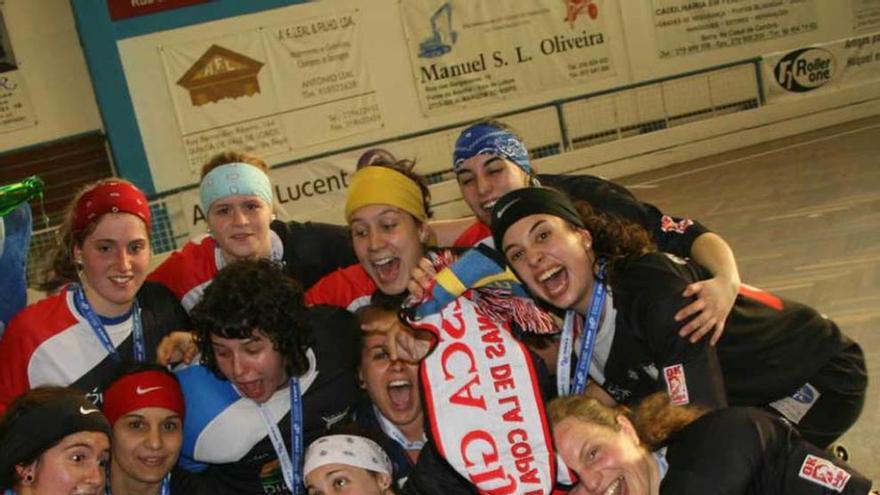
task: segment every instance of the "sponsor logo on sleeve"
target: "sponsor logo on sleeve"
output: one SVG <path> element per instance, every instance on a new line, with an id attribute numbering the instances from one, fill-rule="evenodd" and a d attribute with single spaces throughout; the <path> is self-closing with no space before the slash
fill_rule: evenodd
<path id="1" fill-rule="evenodd" d="M 829 460 L 811 455 L 807 455 L 800 469 L 799 477 L 822 486 L 838 492 L 842 492 L 851 476 L 846 470 L 834 464 Z"/>
<path id="2" fill-rule="evenodd" d="M 685 218 L 676 222 L 671 216 L 664 215 L 661 219 L 661 230 L 664 232 L 674 232 L 680 234 L 684 234 L 689 227 L 693 225 L 693 220 Z"/>
<path id="3" fill-rule="evenodd" d="M 818 400 L 821 394 L 815 387 L 808 383 L 806 383 L 791 396 L 771 402 L 769 405 L 778 411 L 787 419 L 795 424 L 799 424 L 800 422 Z"/>
<path id="4" fill-rule="evenodd" d="M 676 365 L 665 367 L 663 371 L 668 393 L 670 400 L 673 405 L 684 405 L 689 403 L 689 396 L 685 376 L 684 369 L 682 364 L 676 364 Z"/>

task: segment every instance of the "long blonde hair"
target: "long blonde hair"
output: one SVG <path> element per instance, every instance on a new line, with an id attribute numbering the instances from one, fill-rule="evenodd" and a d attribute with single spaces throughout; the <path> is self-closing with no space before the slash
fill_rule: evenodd
<path id="1" fill-rule="evenodd" d="M 616 418 L 623 415 L 633 424 L 641 442 L 650 451 L 658 449 L 669 443 L 678 431 L 705 414 L 709 410 L 696 406 L 675 406 L 671 404 L 668 396 L 663 391 L 647 397 L 633 410 L 623 406 L 610 407 L 591 397 L 583 396 L 570 396 L 557 398 L 550 402 L 547 409 L 551 424 L 556 425 L 565 419 L 571 418 L 617 431 L 621 428 Z"/>

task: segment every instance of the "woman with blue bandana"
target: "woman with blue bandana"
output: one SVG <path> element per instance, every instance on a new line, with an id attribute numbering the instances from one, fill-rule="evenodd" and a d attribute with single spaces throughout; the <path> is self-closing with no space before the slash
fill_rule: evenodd
<path id="1" fill-rule="evenodd" d="M 284 222 L 276 220 L 273 211 L 273 194 L 266 163 L 259 158 L 242 153 L 227 151 L 214 157 L 202 167 L 201 206 L 206 215 L 210 234 L 189 242 L 181 249 L 174 253 L 150 274 L 149 279 L 161 282 L 174 292 L 188 312 L 200 300 L 205 288 L 222 267 L 233 261 L 241 259 L 268 258 L 283 263 L 285 272 L 307 288 L 323 276 L 337 268 L 356 263 L 347 229 L 341 226 L 317 223 Z"/>
<path id="2" fill-rule="evenodd" d="M 696 221 L 668 216 L 652 205 L 640 202 L 625 188 L 612 182 L 590 175 L 536 175 L 522 139 L 508 126 L 495 120 L 485 120 L 469 126 L 458 137 L 453 155 L 453 167 L 464 199 L 477 218 L 477 223 L 470 220 L 431 223 L 440 244 L 464 247 L 492 243 L 489 227 L 491 210 L 499 198 L 509 191 L 540 183 L 562 190 L 573 198 L 586 201 L 599 211 L 625 218 L 645 227 L 660 250 L 696 260 L 713 274 L 713 278 L 690 285 L 684 293 L 685 297 L 698 296 L 694 302 L 676 314 L 676 321 L 682 321 L 696 315 L 682 330 L 682 336 L 691 335 L 694 342 L 715 328 L 712 344 L 720 338 L 726 318 L 732 307 L 741 281 L 731 248 L 723 239 Z"/>

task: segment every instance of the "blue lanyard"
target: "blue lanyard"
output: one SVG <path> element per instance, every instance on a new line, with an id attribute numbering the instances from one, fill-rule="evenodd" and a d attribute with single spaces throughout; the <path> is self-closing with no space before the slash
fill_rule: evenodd
<path id="1" fill-rule="evenodd" d="M 71 290 L 73 291 L 74 303 L 79 313 L 85 317 L 92 329 L 94 333 L 105 349 L 113 358 L 117 362 L 121 361 L 119 354 L 102 323 L 85 296 L 82 286 L 78 284 L 71 284 Z M 146 354 L 143 331 L 140 318 L 139 304 L 136 298 L 133 301 L 131 309 L 132 313 L 132 335 L 135 361 L 140 362 L 146 361 Z"/>
<path id="2" fill-rule="evenodd" d="M 304 442 L 302 402 L 298 379 L 294 377 L 289 380 L 290 404 L 291 438 L 291 446 L 293 450 L 293 458 L 289 455 L 278 426 L 271 418 L 263 404 L 258 404 L 260 412 L 268 431 L 269 437 L 278 458 L 283 477 L 291 493 L 296 494 L 301 493 L 303 485 L 303 454 Z"/>
<path id="3" fill-rule="evenodd" d="M 163 479 L 160 486 L 159 495 L 170 495 L 170 481 L 171 473 L 168 473 Z M 105 491 L 105 495 L 112 495 L 109 476 L 108 476 L 106 480 Z"/>
<path id="4" fill-rule="evenodd" d="M 594 288 L 589 309 L 587 313 L 586 326 L 582 340 L 578 360 L 576 365 L 573 384 L 571 384 L 571 360 L 574 338 L 574 329 L 576 320 L 580 316 L 573 310 L 567 311 L 560 343 L 559 357 L 557 367 L 557 387 L 559 396 L 574 395 L 580 395 L 584 393 L 589 377 L 589 369 L 602 312 L 604 308 L 607 289 L 604 283 L 605 259 L 599 259 L 598 275 L 594 281 Z"/>

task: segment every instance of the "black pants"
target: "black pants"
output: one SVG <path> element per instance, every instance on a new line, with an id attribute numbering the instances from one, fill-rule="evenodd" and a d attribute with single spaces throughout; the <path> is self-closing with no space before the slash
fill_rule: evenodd
<path id="1" fill-rule="evenodd" d="M 793 425 L 803 438 L 814 445 L 823 448 L 827 447 L 847 431 L 857 420 L 864 406 L 867 388 L 867 375 L 863 353 L 858 343 L 852 343 L 818 370 L 807 382 L 819 392 L 819 398 L 799 421 Z M 767 409 L 777 414 L 781 413 L 768 405 Z"/>

